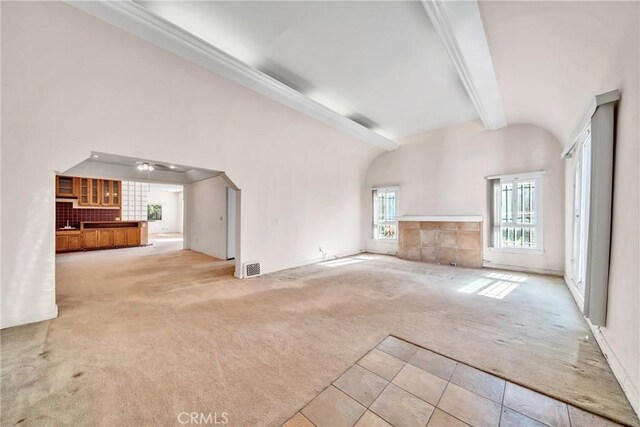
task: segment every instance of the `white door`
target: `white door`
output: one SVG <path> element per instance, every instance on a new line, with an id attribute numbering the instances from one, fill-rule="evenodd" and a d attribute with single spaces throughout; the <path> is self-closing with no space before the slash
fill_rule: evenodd
<path id="1" fill-rule="evenodd" d="M 584 297 L 588 244 L 589 204 L 590 196 L 589 192 L 590 188 L 591 160 L 591 141 L 590 134 L 587 132 L 587 136 L 577 149 L 575 174 L 574 177 L 574 197 L 573 250 L 572 254 L 573 272 L 573 281 L 580 294 Z"/>
<path id="2" fill-rule="evenodd" d="M 236 190 L 229 187 L 227 187 L 227 231 L 226 254 L 226 260 L 235 259 L 236 245 L 236 202 L 237 204 Z"/>

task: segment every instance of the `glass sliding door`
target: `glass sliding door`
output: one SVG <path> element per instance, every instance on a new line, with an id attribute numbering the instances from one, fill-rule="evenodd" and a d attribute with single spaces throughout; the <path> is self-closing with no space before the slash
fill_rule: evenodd
<path id="1" fill-rule="evenodd" d="M 591 141 L 590 132 L 587 131 L 586 137 L 578 148 L 576 158 L 576 163 L 574 179 L 573 230 L 572 271 L 572 277 L 574 284 L 581 295 L 584 297 L 588 247 L 588 234 L 590 195 L 591 161 Z"/>

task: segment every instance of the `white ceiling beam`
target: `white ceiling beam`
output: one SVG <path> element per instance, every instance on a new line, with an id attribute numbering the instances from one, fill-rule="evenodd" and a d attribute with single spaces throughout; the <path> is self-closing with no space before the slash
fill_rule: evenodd
<path id="1" fill-rule="evenodd" d="M 507 124 L 500 93 L 477 2 L 475 1 L 422 0 L 423 5 L 436 30 L 440 36 L 475 107 L 485 127 L 491 130 L 502 128 Z"/>
<path id="2" fill-rule="evenodd" d="M 388 151 L 396 150 L 400 146 L 395 142 L 356 122 L 332 110 L 260 71 L 231 56 L 179 27 L 159 17 L 131 0 L 105 1 L 67 1 L 67 3 L 79 9 L 175 54 L 255 91 L 361 140 Z"/>

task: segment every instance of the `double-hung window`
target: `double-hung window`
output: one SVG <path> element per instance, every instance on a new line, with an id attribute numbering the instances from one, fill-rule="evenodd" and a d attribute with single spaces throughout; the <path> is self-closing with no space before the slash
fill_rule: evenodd
<path id="1" fill-rule="evenodd" d="M 492 196 L 492 247 L 497 248 L 538 251 L 543 251 L 542 208 L 543 176 L 541 172 L 532 174 L 512 175 L 497 177 L 491 180 L 493 189 Z"/>
<path id="2" fill-rule="evenodd" d="M 393 240 L 397 239 L 398 234 L 397 213 L 398 187 L 392 187 L 388 188 L 379 188 L 373 189 L 373 239 L 388 239 Z"/>

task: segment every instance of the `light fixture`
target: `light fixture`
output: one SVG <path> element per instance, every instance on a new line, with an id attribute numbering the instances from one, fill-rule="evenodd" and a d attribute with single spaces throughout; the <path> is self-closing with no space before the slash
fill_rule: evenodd
<path id="1" fill-rule="evenodd" d="M 170 165 L 169 167 L 170 169 L 174 169 L 177 167 L 174 165 Z"/>
<path id="2" fill-rule="evenodd" d="M 138 162 L 137 168 L 141 171 L 147 171 L 149 172 L 154 170 L 154 167 L 147 162 Z"/>
<path id="3" fill-rule="evenodd" d="M 96 154 L 93 154 L 92 156 L 93 158 L 97 158 L 100 157 Z"/>

